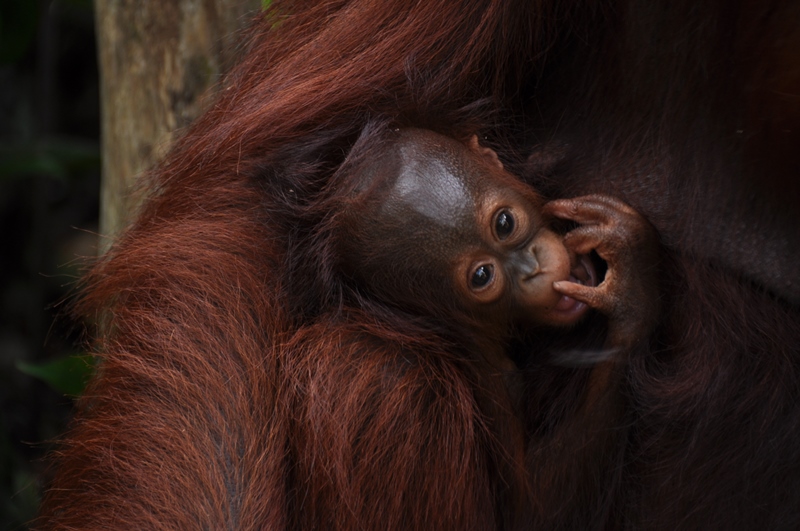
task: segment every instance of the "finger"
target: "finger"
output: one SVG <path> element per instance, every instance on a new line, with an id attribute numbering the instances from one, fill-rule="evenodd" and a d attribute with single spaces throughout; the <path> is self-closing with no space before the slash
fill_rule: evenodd
<path id="1" fill-rule="evenodd" d="M 569 219 L 581 224 L 599 224 L 608 219 L 609 215 L 608 209 L 603 204 L 592 203 L 590 199 L 582 198 L 564 199 L 553 201 L 545 205 L 545 212 L 562 219 Z"/>
<path id="2" fill-rule="evenodd" d="M 571 199 L 586 205 L 587 208 L 593 208 L 602 209 L 608 212 L 618 214 L 639 216 L 637 211 L 629 205 L 618 198 L 617 197 L 603 194 L 591 194 Z"/>
<path id="3" fill-rule="evenodd" d="M 562 199 L 548 202 L 543 208 L 544 213 L 558 218 L 571 220 L 581 224 L 594 224 L 602 221 L 597 218 L 591 216 L 591 213 L 584 208 L 584 204 L 575 199 Z"/>
<path id="4" fill-rule="evenodd" d="M 609 268 L 614 267 L 618 267 L 618 259 L 620 255 L 624 256 L 624 252 L 621 252 L 621 248 L 619 236 L 615 233 L 599 226 L 582 226 L 567 233 L 564 237 L 563 242 L 566 248 L 577 254 L 582 255 L 588 254 L 592 251 L 596 252 L 598 256 L 609 264 Z"/>
<path id="5" fill-rule="evenodd" d="M 568 281 L 555 281 L 553 285 L 554 290 L 562 294 L 584 303 L 590 307 L 605 313 L 608 310 L 607 305 L 607 298 L 605 294 L 604 289 L 596 287 L 590 287 Z"/>
<path id="6" fill-rule="evenodd" d="M 598 250 L 598 254 L 604 249 L 607 238 L 606 233 L 600 226 L 594 225 L 582 225 L 567 233 L 564 237 L 563 241 L 565 246 L 578 254 L 587 254 L 593 250 Z"/>
<path id="7" fill-rule="evenodd" d="M 600 194 L 595 194 L 569 199 L 559 199 L 546 204 L 544 208 L 545 212 L 559 218 L 572 220 L 584 224 L 594 223 L 595 224 L 607 222 L 611 218 L 617 218 L 621 216 L 637 216 L 637 212 L 625 203 L 614 197 Z"/>

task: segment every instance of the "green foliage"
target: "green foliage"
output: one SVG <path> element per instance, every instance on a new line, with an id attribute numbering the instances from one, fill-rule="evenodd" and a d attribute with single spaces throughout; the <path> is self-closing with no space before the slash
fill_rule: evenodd
<path id="1" fill-rule="evenodd" d="M 96 360 L 94 356 L 83 354 L 85 355 L 70 356 L 40 364 L 35 364 L 17 361 L 16 366 L 21 372 L 44 381 L 57 391 L 75 397 L 81 394 L 94 371 Z"/>
<path id="2" fill-rule="evenodd" d="M 269 22 L 272 30 L 278 29 L 281 25 L 282 21 L 286 14 L 281 12 L 272 4 L 272 0 L 261 0 L 261 10 L 266 21 Z"/>
<path id="3" fill-rule="evenodd" d="M 97 70 L 91 0 L 0 0 L 0 116 L 0 218 L 4 226 L 3 247 L 0 257 L 0 377 L 0 531 L 25 530 L 38 509 L 43 454 L 52 448 L 51 443 L 63 430 L 73 401 L 63 396 L 80 396 L 94 369 L 94 358 L 84 355 L 71 358 L 80 328 L 59 313 L 58 302 L 66 300 L 79 272 L 81 258 L 94 254 L 100 166 Z"/>

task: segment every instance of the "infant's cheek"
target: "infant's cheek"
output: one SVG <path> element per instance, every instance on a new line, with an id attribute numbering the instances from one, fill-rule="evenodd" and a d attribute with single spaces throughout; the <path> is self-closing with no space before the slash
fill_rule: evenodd
<path id="1" fill-rule="evenodd" d="M 569 279 L 572 266 L 573 256 L 559 241 L 550 245 L 546 257 L 546 263 L 542 271 L 550 277 L 550 283 Z"/>
<path id="2" fill-rule="evenodd" d="M 549 272 L 536 276 L 535 282 L 528 286 L 527 293 L 524 299 L 521 303 L 525 307 L 525 311 L 531 321 L 538 324 L 546 324 L 550 320 L 552 311 L 555 309 L 562 297 L 562 295 L 553 288 L 553 282 L 564 279 Z"/>
<path id="3" fill-rule="evenodd" d="M 553 279 L 549 277 L 540 290 L 537 297 L 537 303 L 536 307 L 540 314 L 545 315 L 553 309 L 555 308 L 561 298 L 561 294 L 555 291 L 552 287 Z"/>
<path id="4" fill-rule="evenodd" d="M 562 295 L 553 289 L 553 283 L 559 281 L 569 280 L 572 266 L 571 261 L 572 257 L 554 234 L 553 234 L 540 259 L 540 273 L 535 280 L 537 292 L 536 297 L 539 306 L 546 310 L 555 307 Z"/>

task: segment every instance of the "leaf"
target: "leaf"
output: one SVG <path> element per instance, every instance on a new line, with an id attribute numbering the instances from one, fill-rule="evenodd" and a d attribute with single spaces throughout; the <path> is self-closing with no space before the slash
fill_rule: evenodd
<path id="1" fill-rule="evenodd" d="M 67 395 L 76 397 L 81 394 L 94 371 L 96 360 L 94 356 L 84 354 L 82 355 L 70 356 L 40 364 L 32 364 L 19 361 L 15 364 L 21 372 L 44 381 L 54 389 Z"/>

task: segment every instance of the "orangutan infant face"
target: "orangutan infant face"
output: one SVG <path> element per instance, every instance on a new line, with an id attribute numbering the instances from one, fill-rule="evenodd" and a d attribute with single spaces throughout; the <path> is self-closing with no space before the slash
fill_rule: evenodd
<path id="1" fill-rule="evenodd" d="M 577 322 L 588 309 L 586 305 L 556 291 L 552 283 L 565 280 L 594 286 L 594 273 L 589 261 L 568 251 L 560 237 L 545 226 L 541 213 L 541 201 L 535 192 L 505 171 L 494 153 L 478 145 L 476 140 L 468 147 L 454 140 L 429 131 L 412 130 L 399 147 L 400 159 L 394 182 L 378 215 L 387 216 L 386 223 L 398 228 L 395 238 L 417 238 L 419 247 L 431 258 L 431 267 L 444 263 L 454 289 L 456 302 L 472 315 L 491 315 L 493 320 L 563 326 Z"/>

